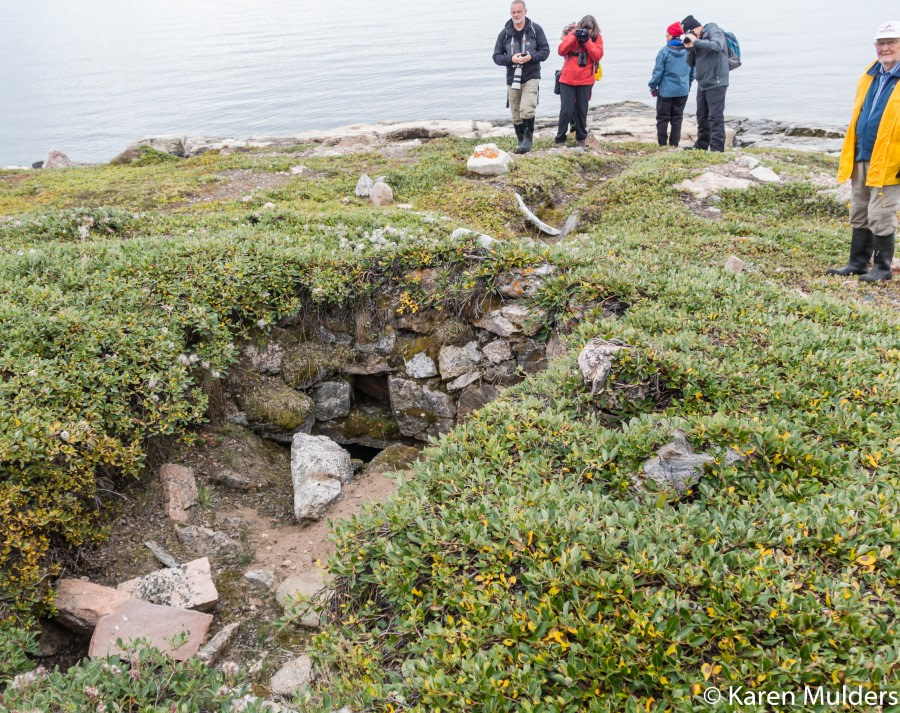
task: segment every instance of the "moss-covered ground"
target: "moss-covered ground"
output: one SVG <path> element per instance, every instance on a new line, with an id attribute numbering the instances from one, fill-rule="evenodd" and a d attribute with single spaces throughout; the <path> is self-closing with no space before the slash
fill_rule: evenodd
<path id="1" fill-rule="evenodd" d="M 900 329 L 896 318 L 900 281 L 869 286 L 824 276 L 825 267 L 844 263 L 847 244 L 846 206 L 819 192 L 818 179 L 836 168 L 830 157 L 774 151 L 754 154 L 791 181 L 722 194 L 715 215 L 674 190 L 677 182 L 734 156 L 662 151 L 643 145 L 611 145 L 590 153 L 549 153 L 542 142 L 499 180 L 466 176 L 464 163 L 475 141 L 432 141 L 397 158 L 371 153 L 316 158 L 302 145 L 292 152 L 213 154 L 180 161 L 148 152 L 137 164 L 0 175 L 0 609 L 13 621 L 44 611 L 55 562 L 66 550 L 102 537 L 103 497 L 96 478 L 117 482 L 140 473 L 153 437 L 190 434 L 207 409 L 203 382 L 219 378 L 234 360 L 234 342 L 292 313 L 374 298 L 384 288 L 402 294 L 411 310 L 434 300 L 453 307 L 491 287 L 502 271 L 550 260 L 560 268 L 534 299 L 570 331 L 571 353 L 502 397 L 432 447 L 392 503 L 340 528 L 332 618 L 310 652 L 328 674 L 302 705 L 315 710 L 348 703 L 356 710 L 693 710 L 707 686 L 799 692 L 804 685 L 885 690 L 896 684 L 900 656 L 898 575 L 900 455 Z M 644 463 L 679 428 L 697 450 L 740 452 L 742 461 L 717 460 L 689 492 L 640 494 L 632 486 Z M 632 346 L 614 366 L 610 384 L 652 384 L 655 398 L 630 404 L 590 397 L 574 365 L 578 349 L 597 335 Z M 575 210 L 583 217 L 578 233 L 551 245 L 521 239 L 533 234 L 515 207 L 514 191 L 553 223 Z M 360 171 L 387 177 L 401 206 L 377 209 L 351 196 Z M 410 275 L 423 265 L 441 268 L 441 289 L 426 295 Z M 486 232 L 505 242 L 490 250 L 450 235 L 457 226 Z M 29 689 L 75 701 L 86 694 L 44 679 Z M 260 190 L 227 190 L 232 175 L 258 174 Z M 19 632 L 6 626 L 0 651 L 20 652 Z M 750 264 L 742 275 L 722 269 L 732 253 Z M 29 700 L 9 687 L 0 702 L 14 708 Z M 11 652 L 0 678 L 28 665 Z"/>

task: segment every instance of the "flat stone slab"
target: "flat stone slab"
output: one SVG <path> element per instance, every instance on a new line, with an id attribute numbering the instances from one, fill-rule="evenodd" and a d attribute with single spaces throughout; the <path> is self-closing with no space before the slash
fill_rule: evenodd
<path id="1" fill-rule="evenodd" d="M 148 639 L 151 645 L 180 661 L 186 660 L 198 652 L 206 637 L 213 619 L 211 615 L 184 609 L 162 606 L 139 600 L 130 599 L 121 603 L 114 613 L 106 615 L 99 620 L 90 643 L 88 655 L 93 658 L 126 653 L 128 649 L 120 647 L 116 641 L 121 640 L 125 646 L 135 639 Z M 172 648 L 171 639 L 187 631 L 188 637 L 186 642 L 177 648 Z"/>
<path id="2" fill-rule="evenodd" d="M 212 579 L 209 559 L 204 557 L 176 567 L 157 571 L 119 584 L 117 589 L 136 598 L 162 606 L 207 611 L 215 607 L 218 602 L 218 593 Z"/>
<path id="3" fill-rule="evenodd" d="M 77 579 L 61 579 L 57 586 L 57 594 L 54 604 L 58 610 L 57 621 L 70 630 L 84 634 L 92 632 L 101 618 L 114 612 L 121 603 L 132 598 L 128 593 L 112 588 Z"/>

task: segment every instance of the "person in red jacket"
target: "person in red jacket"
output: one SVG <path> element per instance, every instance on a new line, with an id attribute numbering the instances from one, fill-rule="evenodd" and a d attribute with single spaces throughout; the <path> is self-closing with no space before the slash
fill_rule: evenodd
<path id="1" fill-rule="evenodd" d="M 578 23 L 567 26 L 563 31 L 562 40 L 558 48 L 558 54 L 565 58 L 560 79 L 560 96 L 561 104 L 557 134 L 555 140 L 557 145 L 565 144 L 569 124 L 574 120 L 576 131 L 576 145 L 583 146 L 587 137 L 587 116 L 588 106 L 599 62 L 603 55 L 603 44 L 599 26 L 593 16 L 587 15 Z"/>

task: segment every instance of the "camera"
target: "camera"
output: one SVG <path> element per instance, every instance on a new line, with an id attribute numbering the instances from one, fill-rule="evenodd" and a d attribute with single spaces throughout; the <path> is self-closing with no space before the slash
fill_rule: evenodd
<path id="1" fill-rule="evenodd" d="M 579 42 L 583 43 L 587 41 L 590 37 L 590 30 L 587 28 L 579 28 L 574 31 L 575 36 Z"/>

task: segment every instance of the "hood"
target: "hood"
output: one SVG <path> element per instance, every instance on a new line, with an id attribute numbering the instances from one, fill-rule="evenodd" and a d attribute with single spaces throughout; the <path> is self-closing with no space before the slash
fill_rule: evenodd
<path id="1" fill-rule="evenodd" d="M 671 50 L 675 51 L 676 50 L 685 50 L 683 43 L 681 39 L 673 39 L 667 42 L 667 47 Z"/>

